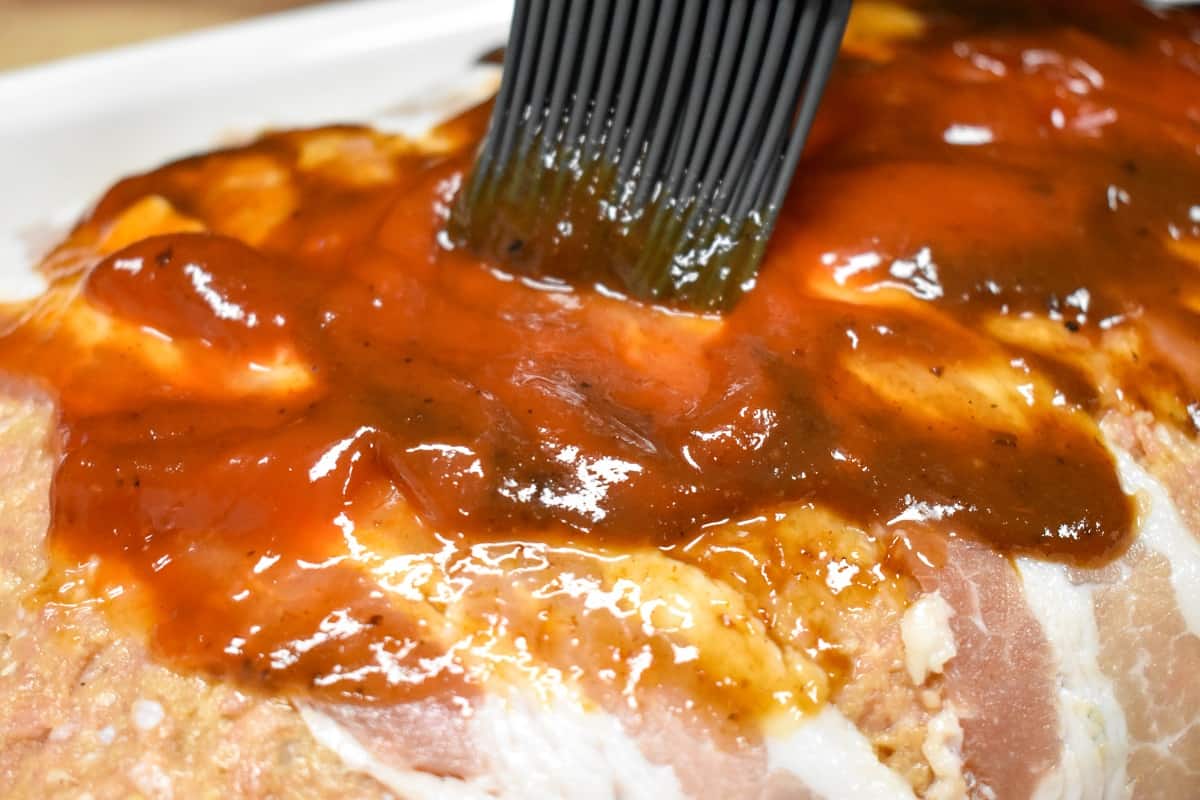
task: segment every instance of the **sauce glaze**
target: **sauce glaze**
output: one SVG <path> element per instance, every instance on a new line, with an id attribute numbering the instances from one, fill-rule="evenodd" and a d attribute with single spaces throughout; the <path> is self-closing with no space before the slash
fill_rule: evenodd
<path id="1" fill-rule="evenodd" d="M 851 32 L 755 291 L 724 317 L 693 316 L 633 304 L 594 289 L 512 276 L 443 245 L 439 232 L 487 116 L 480 108 L 442 127 L 423 147 L 354 127 L 274 134 L 246 147 L 188 159 L 118 183 L 44 265 L 54 284 L 0 339 L 0 361 L 9 371 L 39 376 L 61 399 L 61 462 L 54 481 L 52 542 L 65 565 L 97 556 L 105 582 L 141 599 L 158 653 L 174 663 L 278 689 L 366 701 L 466 695 L 495 676 L 553 675 L 632 696 L 638 683 L 677 691 L 731 721 L 821 703 L 843 670 L 832 607 L 903 603 L 907 583 L 888 543 L 908 526 L 929 526 L 1003 550 L 1081 564 L 1102 564 L 1128 545 L 1135 517 L 1094 421 L 1108 409 L 1144 407 L 1182 427 L 1200 420 L 1200 23 L 1194 14 L 1160 17 L 1129 7 L 1032 4 L 1005 17 L 924 8 L 925 23 L 899 37 Z M 741 652 L 734 636 L 776 638 L 778 648 Z"/>

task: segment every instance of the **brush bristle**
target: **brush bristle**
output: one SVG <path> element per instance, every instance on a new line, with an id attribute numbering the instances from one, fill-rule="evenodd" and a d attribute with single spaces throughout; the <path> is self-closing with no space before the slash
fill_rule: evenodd
<path id="1" fill-rule="evenodd" d="M 599 0 L 567 4 L 548 0 L 523 0 L 517 4 L 501 88 L 479 160 L 454 209 L 448 231 L 454 241 L 513 271 L 603 287 L 629 297 L 703 311 L 726 309 L 751 287 L 844 29 L 849 0 Z"/>

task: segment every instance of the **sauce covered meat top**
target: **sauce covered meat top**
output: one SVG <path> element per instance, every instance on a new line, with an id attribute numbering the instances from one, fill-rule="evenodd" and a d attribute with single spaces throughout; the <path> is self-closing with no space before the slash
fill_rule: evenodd
<path id="1" fill-rule="evenodd" d="M 836 544 L 766 548 L 794 508 L 827 515 L 863 535 L 845 553 L 886 541 L 889 531 L 923 524 L 1003 550 L 1088 565 L 1106 562 L 1128 545 L 1135 517 L 1095 423 L 1111 407 L 1142 407 L 1194 433 L 1200 404 L 1200 23 L 1195 16 L 1036 2 L 1001 14 L 964 3 L 885 13 L 882 29 L 862 11 L 853 26 L 756 288 L 724 317 L 692 316 L 634 304 L 591 289 L 514 277 L 446 246 L 440 231 L 486 120 L 486 108 L 463 115 L 418 145 L 353 127 L 273 134 L 249 146 L 188 159 L 118 183 L 45 264 L 53 286 L 0 340 L 0 364 L 41 378 L 61 400 L 61 462 L 53 485 L 53 544 L 66 564 L 97 556 L 106 582 L 143 596 L 156 648 L 173 662 L 273 686 L 369 700 L 464 692 L 483 681 L 466 656 L 523 624 L 525 655 L 568 671 L 619 661 L 624 671 L 720 698 L 732 715 L 818 701 L 839 669 L 815 644 L 798 690 L 784 699 L 727 679 L 733 655 L 701 651 L 697 670 L 670 669 L 690 652 L 648 642 L 644 664 L 619 613 L 592 628 L 541 600 L 586 595 L 566 580 L 646 558 L 658 572 L 636 572 L 644 590 L 714 530 L 737 529 L 761 574 L 821 575 L 822 592 L 903 586 L 903 567 L 880 546 L 875 570 L 830 560 Z M 500 598 L 525 580 L 531 610 L 519 626 Z M 732 562 L 692 561 L 688 568 L 731 586 Z M 472 614 L 456 619 L 448 608 L 473 597 Z M 670 574 L 679 593 L 692 572 Z"/>

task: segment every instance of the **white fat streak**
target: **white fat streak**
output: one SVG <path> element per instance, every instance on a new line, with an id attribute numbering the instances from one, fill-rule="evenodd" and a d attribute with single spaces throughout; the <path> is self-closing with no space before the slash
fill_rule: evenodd
<path id="1" fill-rule="evenodd" d="M 503 794 L 517 798 L 540 797 L 585 798 L 643 798 L 647 800 L 683 798 L 683 791 L 672 767 L 650 763 L 614 716 L 600 711 L 585 711 L 568 702 L 561 702 L 551 707 L 534 706 L 518 700 L 508 704 L 488 703 L 476 718 L 503 775 L 501 785 Z"/>
<path id="2" fill-rule="evenodd" d="M 470 779 L 439 776 L 381 761 L 338 722 L 310 706 L 298 704 L 303 719 L 317 741 L 337 754 L 348 768 L 370 775 L 388 788 L 411 800 L 549 797 L 588 800 L 619 797 L 623 800 L 671 800 L 685 796 L 672 767 L 650 763 L 615 717 L 601 711 L 584 711 L 566 702 L 535 710 L 535 703 L 489 699 L 474 715 L 471 726 L 479 748 L 494 758 L 486 775 Z M 814 793 L 828 800 L 915 800 L 911 788 L 899 775 L 881 763 L 864 735 L 831 705 L 807 720 L 787 736 L 767 739 L 768 770 L 790 772 Z M 942 744 L 953 744 L 951 735 Z"/>
<path id="3" fill-rule="evenodd" d="M 1177 605 L 1191 633 L 1200 637 L 1200 540 L 1187 526 L 1163 485 L 1138 464 L 1130 454 L 1109 444 L 1115 456 L 1123 488 L 1128 492 L 1140 494 L 1144 502 L 1138 541 L 1167 559 L 1170 566 L 1170 578 Z"/>
<path id="4" fill-rule="evenodd" d="M 347 767 L 367 774 L 402 796 L 414 800 L 553 797 L 574 800 L 598 800 L 617 797 L 632 800 L 671 800 L 685 796 L 672 767 L 650 763 L 614 716 L 600 711 L 586 712 L 565 701 L 548 707 L 518 699 L 507 702 L 491 697 L 473 714 L 471 730 L 480 751 L 491 759 L 486 775 L 471 779 L 438 776 L 381 761 L 335 720 L 306 705 L 299 709 L 315 740 L 337 753 Z"/>
<path id="5" fill-rule="evenodd" d="M 908 674 L 916 687 L 922 685 L 931 673 L 941 673 L 945 664 L 958 653 L 949 620 L 955 612 L 938 591 L 923 596 L 911 605 L 901 619 L 901 636 L 905 649 L 905 663 Z"/>
<path id="6" fill-rule="evenodd" d="M 966 797 L 967 787 L 962 771 L 963 761 L 961 750 L 963 739 L 963 733 L 956 710 L 948 704 L 927 723 L 926 738 L 922 745 L 922 751 L 935 775 L 934 780 L 925 793 L 924 800 L 956 800 Z"/>
<path id="7" fill-rule="evenodd" d="M 1126 768 L 1129 746 L 1125 716 L 1110 681 L 1098 666 L 1099 638 L 1095 617 L 1092 587 L 1071 583 L 1065 566 L 1026 558 L 1018 558 L 1016 563 L 1023 582 L 1026 602 L 1038 621 L 1056 657 L 1056 694 L 1063 751 L 1058 766 L 1041 780 L 1034 796 L 1036 800 L 1085 800 L 1127 797 Z"/>
<path id="8" fill-rule="evenodd" d="M 870 743 L 860 731 L 834 707 L 826 706 L 817 714 L 810 717 L 788 736 L 767 738 L 768 768 L 792 773 L 812 791 L 827 800 L 892 800 L 896 798 L 915 798 L 907 781 L 879 761 Z"/>
<path id="9" fill-rule="evenodd" d="M 471 782 L 442 777 L 419 771 L 394 767 L 378 759 L 359 743 L 357 739 L 336 721 L 305 704 L 297 704 L 301 716 L 316 741 L 336 754 L 348 769 L 367 774 L 388 788 L 411 800 L 435 800 L 439 798 L 462 800 L 488 797 L 487 787 L 479 782 Z"/>

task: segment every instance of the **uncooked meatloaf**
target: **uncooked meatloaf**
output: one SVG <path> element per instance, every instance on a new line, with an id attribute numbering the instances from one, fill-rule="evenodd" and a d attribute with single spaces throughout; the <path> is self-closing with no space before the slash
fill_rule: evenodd
<path id="1" fill-rule="evenodd" d="M 605 286 L 516 274 L 458 247 L 443 231 L 490 111 L 481 106 L 415 140 L 354 125 L 272 133 L 248 144 L 185 159 L 116 183 L 39 266 L 50 287 L 38 300 L 5 308 L 0 364 L 0 796 L 16 798 L 930 798 L 1189 798 L 1200 791 L 1200 14 L 1111 2 L 861 2 L 756 286 L 723 316 L 633 302 Z"/>

